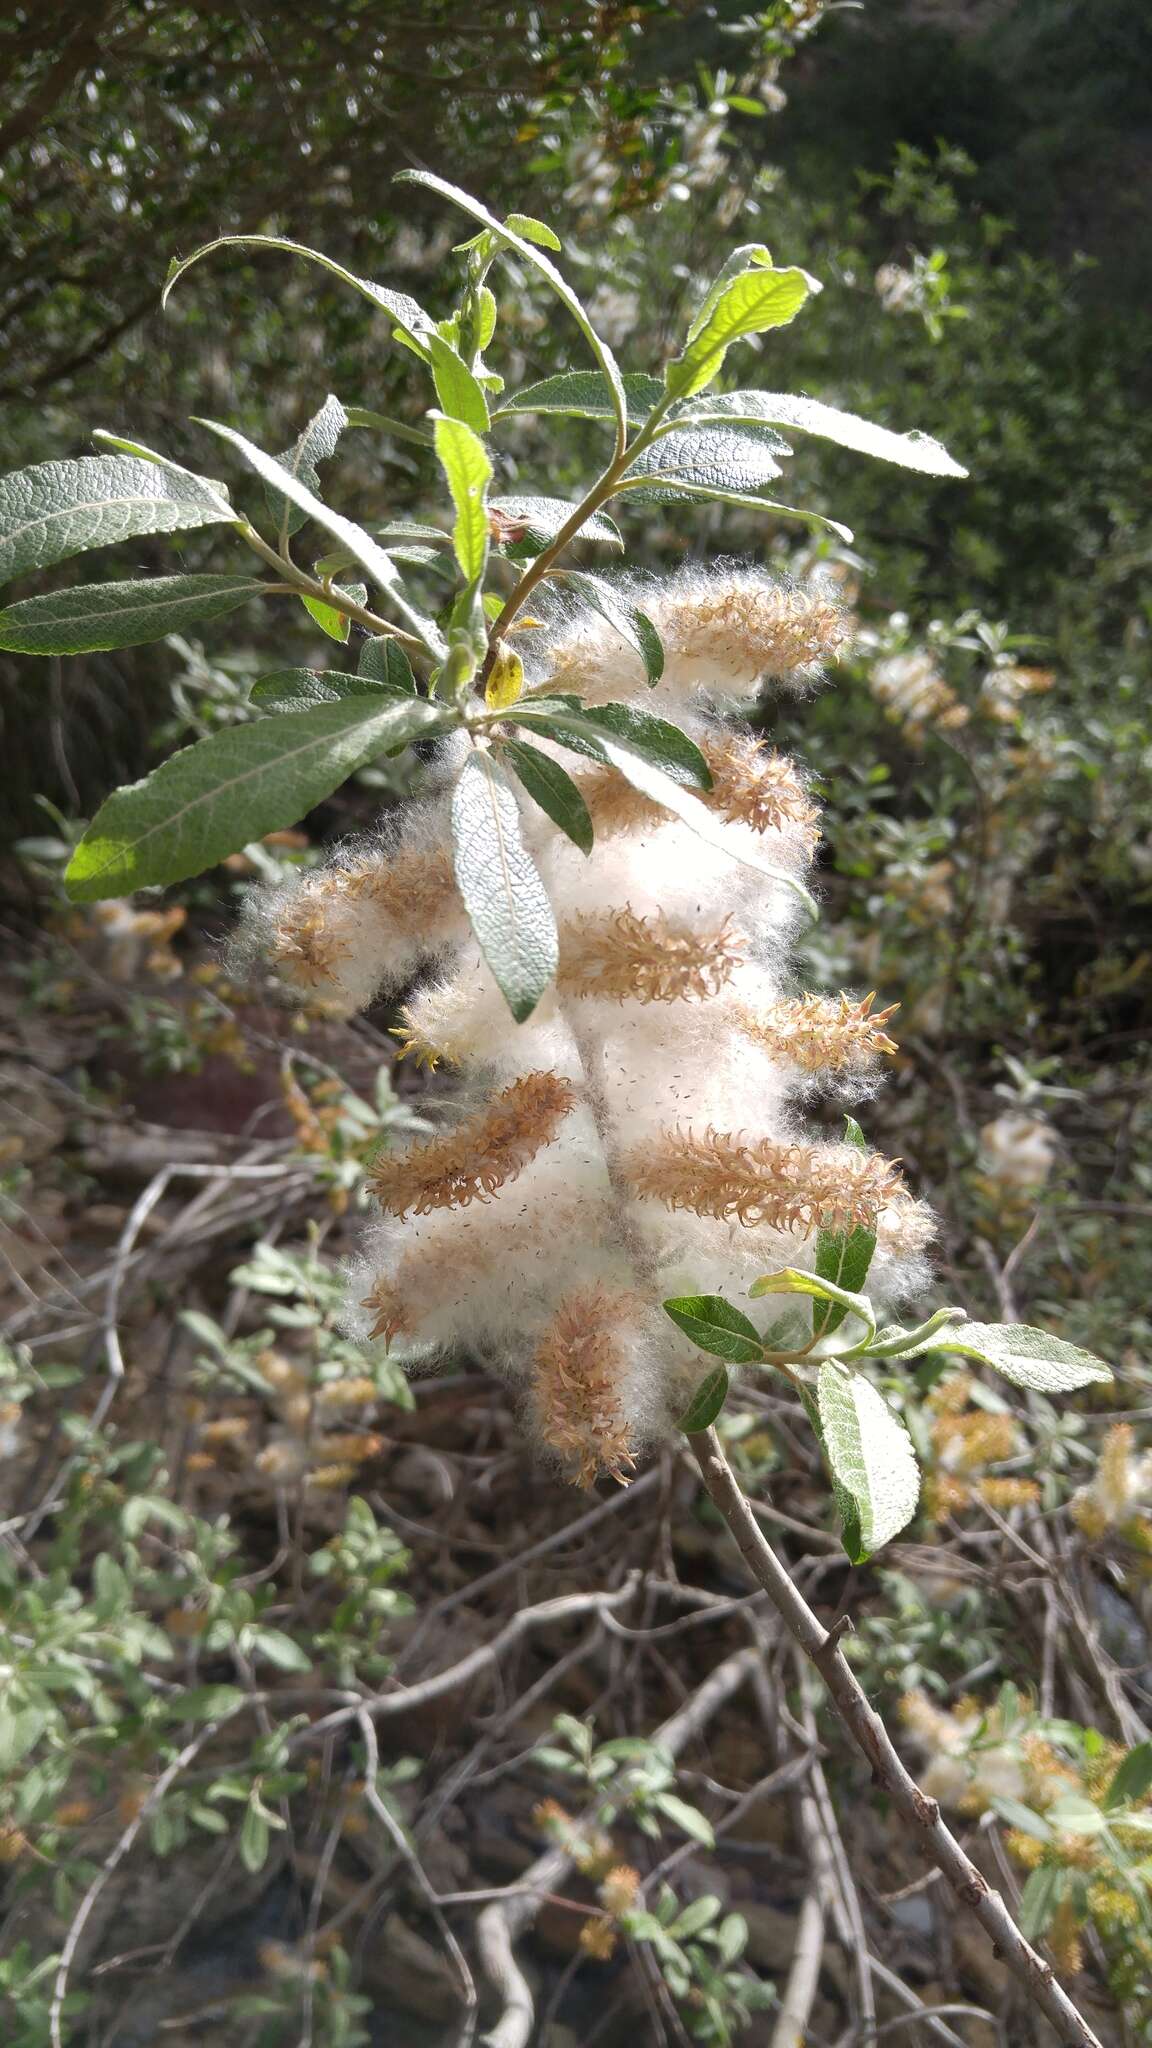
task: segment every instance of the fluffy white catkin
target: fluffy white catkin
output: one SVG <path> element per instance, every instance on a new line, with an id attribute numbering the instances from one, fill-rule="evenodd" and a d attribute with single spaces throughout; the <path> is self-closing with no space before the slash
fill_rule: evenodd
<path id="1" fill-rule="evenodd" d="M 533 1434 L 583 1484 L 605 1471 L 623 1480 L 638 1455 L 667 1430 L 702 1375 L 702 1357 L 661 1312 L 663 1298 L 699 1291 L 741 1297 L 759 1273 L 811 1261 L 818 1227 L 877 1226 L 876 1291 L 889 1302 L 923 1284 L 920 1257 L 932 1227 L 888 1160 L 804 1131 L 799 1107 L 818 1085 L 861 1090 L 892 1043 L 868 1001 L 793 994 L 787 954 L 797 915 L 795 892 L 765 877 L 764 862 L 799 879 L 817 843 L 817 812 L 793 763 L 727 721 L 766 681 L 805 688 L 844 638 L 834 605 L 745 568 L 684 572 L 642 593 L 666 649 L 665 677 L 650 691 L 637 656 L 598 614 L 581 614 L 534 635 L 530 687 L 577 690 L 587 702 L 631 701 L 658 714 L 664 706 L 706 752 L 715 786 L 705 801 L 722 827 L 723 847 L 712 847 L 610 770 L 564 755 L 592 811 L 597 839 L 588 859 L 525 798 L 523 824 L 556 910 L 561 942 L 558 978 L 527 1023 L 515 1025 L 469 931 L 453 878 L 446 798 L 413 807 L 390 842 L 358 842 L 292 890 L 256 895 L 247 914 L 248 934 L 297 994 L 350 1011 L 424 973 L 404 1012 L 406 1050 L 452 1064 L 469 1084 L 458 1119 L 428 1141 L 379 1157 L 370 1182 L 380 1209 L 352 1278 L 358 1331 L 471 1350 L 519 1385 Z"/>

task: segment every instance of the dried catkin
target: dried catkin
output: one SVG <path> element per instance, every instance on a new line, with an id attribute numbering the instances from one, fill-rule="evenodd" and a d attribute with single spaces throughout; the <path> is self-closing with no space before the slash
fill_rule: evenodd
<path id="1" fill-rule="evenodd" d="M 931 1217 L 903 1188 L 894 1162 L 807 1131 L 799 1111 L 817 1084 L 868 1086 L 879 1056 L 895 1049 L 872 997 L 793 995 L 787 954 L 801 914 L 786 878 L 802 879 L 817 845 L 818 811 L 794 762 L 725 721 L 770 678 L 804 689 L 845 638 L 842 614 L 824 593 L 787 586 L 754 569 L 718 567 L 632 587 L 665 646 L 665 674 L 651 691 L 636 652 L 599 613 L 567 609 L 522 634 L 529 690 L 577 690 L 588 703 L 622 702 L 673 719 L 698 743 L 710 767 L 714 844 L 617 775 L 532 736 L 578 780 L 597 833 L 588 858 L 524 795 L 522 825 L 554 907 L 561 944 L 558 975 L 525 1025 L 516 1026 L 466 924 L 453 877 L 447 787 L 460 752 L 444 749 L 439 792 L 406 813 L 389 843 L 355 845 L 291 888 L 254 895 L 241 944 L 261 949 L 300 998 L 351 1011 L 383 989 L 406 990 L 397 1035 L 403 1055 L 459 1070 L 467 1093 L 460 1111 L 429 1140 L 379 1154 L 368 1177 L 377 1210 L 352 1277 L 351 1327 L 364 1339 L 447 1353 L 462 1346 L 513 1384 L 535 1441 L 583 1485 L 602 1473 L 621 1481 L 671 1426 L 705 1370 L 699 1353 L 661 1312 L 671 1294 L 718 1292 L 738 1300 L 765 1270 L 813 1263 L 818 1228 L 876 1227 L 875 1293 L 887 1308 L 920 1285 Z M 324 1484 L 368 1438 L 333 1438 L 309 1484 Z"/>

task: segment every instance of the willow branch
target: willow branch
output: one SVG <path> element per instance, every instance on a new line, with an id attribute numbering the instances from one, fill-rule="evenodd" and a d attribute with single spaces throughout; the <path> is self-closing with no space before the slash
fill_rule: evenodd
<path id="1" fill-rule="evenodd" d="M 942 1820 L 938 1803 L 924 1795 L 911 1776 L 840 1649 L 838 1633 L 825 1630 L 765 1538 L 725 1458 L 714 1428 L 690 1438 L 708 1494 L 726 1523 L 752 1575 L 769 1596 L 788 1631 L 823 1680 L 846 1732 L 871 1767 L 874 1784 L 887 1795 L 926 1855 L 936 1865 L 960 1901 L 969 1907 L 994 1943 L 996 1951 L 1036 2005 L 1048 2016 L 1065 2048 L 1102 2048 L 1102 2044 L 1056 1980 L 1051 1966 L 1031 1947 L 1015 1924 L 1000 1894 L 992 1889 Z"/>

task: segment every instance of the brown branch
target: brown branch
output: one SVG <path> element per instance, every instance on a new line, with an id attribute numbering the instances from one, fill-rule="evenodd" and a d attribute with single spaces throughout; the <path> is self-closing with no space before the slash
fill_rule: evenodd
<path id="1" fill-rule="evenodd" d="M 913 1780 L 840 1649 L 837 1632 L 826 1631 L 767 1542 L 725 1458 L 714 1428 L 690 1439 L 708 1493 L 726 1523 L 753 1577 L 766 1591 L 790 1634 L 824 1681 L 846 1731 L 872 1769 L 873 1782 L 884 1792 L 958 1897 L 975 1914 L 1008 1968 L 1056 2028 L 1066 2048 L 1102 2048 L 1102 2044 L 1057 1982 L 1052 1969 L 1021 1935 L 999 1893 L 992 1889 L 945 1824 L 936 1801 L 925 1796 Z"/>

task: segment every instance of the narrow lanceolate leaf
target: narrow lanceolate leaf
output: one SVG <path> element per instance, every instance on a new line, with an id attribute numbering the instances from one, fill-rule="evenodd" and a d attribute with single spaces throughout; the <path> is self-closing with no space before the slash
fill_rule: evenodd
<path id="1" fill-rule="evenodd" d="M 1114 1378 L 1110 1368 L 1095 1356 L 1040 1329 L 1023 1325 L 1002 1325 L 967 1322 L 955 1325 L 940 1334 L 934 1348 L 960 1353 L 992 1368 L 1017 1385 L 1033 1391 L 1054 1394 L 1074 1391 L 1093 1383 L 1108 1383 Z"/>
<path id="2" fill-rule="evenodd" d="M 620 446 L 624 443 L 627 405 L 621 374 L 611 350 L 597 333 L 582 303 L 565 279 L 539 247 L 514 230 L 510 220 L 502 223 L 482 204 L 460 188 L 432 173 L 414 170 L 398 173 L 396 182 L 413 182 L 433 191 L 454 203 L 494 234 L 500 243 L 509 245 L 531 266 L 543 275 L 553 291 L 575 320 L 593 352 L 610 390 L 612 411 L 617 423 Z"/>
<path id="3" fill-rule="evenodd" d="M 391 636 L 374 636 L 365 640 L 361 646 L 357 667 L 360 676 L 384 683 L 396 690 L 415 695 L 417 691 L 416 680 L 407 654 L 402 646 Z"/>
<path id="4" fill-rule="evenodd" d="M 0 649 L 45 655 L 112 649 L 149 642 L 221 616 L 262 592 L 263 584 L 252 576 L 188 575 L 79 586 L 30 598 L 0 611 Z"/>
<path id="5" fill-rule="evenodd" d="M 823 1443 L 833 1475 L 854 1504 L 859 1521 L 861 1555 L 868 1556 L 899 1533 L 913 1517 L 919 1497 L 920 1476 L 909 1434 L 870 1381 L 860 1374 L 849 1375 L 830 1362 L 820 1368 L 816 1393 Z"/>
<path id="6" fill-rule="evenodd" d="M 362 670 L 357 673 L 302 668 L 272 672 L 260 678 L 252 687 L 249 701 L 265 711 L 302 710 L 310 706 L 337 702 L 352 698 L 373 698 L 379 701 L 382 695 L 402 702 L 413 694 L 402 686 L 368 675 Z"/>
<path id="7" fill-rule="evenodd" d="M 562 247 L 560 239 L 553 229 L 533 216 L 513 212 L 505 215 L 504 226 L 513 230 L 526 240 L 556 252 L 560 251 Z"/>
<path id="8" fill-rule="evenodd" d="M 139 458 L 118 455 L 88 457 L 44 463 L 0 478 L 0 583 L 97 547 L 136 536 L 237 520 L 235 510 L 207 480 Z"/>
<path id="9" fill-rule="evenodd" d="M 538 749 L 523 742 L 504 739 L 500 744 L 500 759 L 512 768 L 525 790 L 547 815 L 586 855 L 591 852 L 594 836 L 592 819 L 580 790 L 560 764 Z"/>
<path id="10" fill-rule="evenodd" d="M 677 1426 L 682 1432 L 689 1435 L 703 1432 L 710 1428 L 724 1407 L 730 1387 L 729 1374 L 721 1367 L 709 1373 L 698 1386 L 688 1407 L 678 1421 Z"/>
<path id="11" fill-rule="evenodd" d="M 689 417 L 698 425 L 726 421 L 768 425 L 810 433 L 832 441 L 845 448 L 927 474 L 945 477 L 964 477 L 968 473 L 933 437 L 919 431 L 897 432 L 801 394 L 773 393 L 752 390 L 709 396 L 676 415 L 678 419 Z"/>
<path id="12" fill-rule="evenodd" d="M 523 1022 L 536 1006 L 555 973 L 558 957 L 558 939 L 554 915 L 544 885 L 522 838 L 519 810 L 512 787 L 489 754 L 477 750 L 468 758 L 452 796 L 452 817 L 455 875 L 478 942 L 517 1022 Z"/>
<path id="13" fill-rule="evenodd" d="M 660 680 L 664 667 L 663 648 L 653 623 L 645 614 L 622 597 L 612 583 L 596 575 L 571 570 L 566 572 L 568 582 L 580 592 L 592 609 L 601 616 L 640 654 L 650 687 Z"/>
<path id="14" fill-rule="evenodd" d="M 267 832 L 292 826 L 369 758 L 445 723 L 446 711 L 421 700 L 381 701 L 376 694 L 225 729 L 172 756 L 144 780 L 115 792 L 103 805 L 75 851 L 64 878 L 69 896 L 77 902 L 127 894 L 138 888 L 174 882 L 198 873 Z"/>
<path id="15" fill-rule="evenodd" d="M 448 341 L 438 334 L 431 334 L 427 341 L 436 391 L 440 407 L 445 414 L 464 423 L 477 435 L 482 437 L 487 434 L 489 426 L 488 406 L 484 391 L 472 371 Z"/>
<path id="16" fill-rule="evenodd" d="M 284 468 L 314 492 L 319 490 L 318 464 L 333 456 L 347 421 L 345 409 L 334 395 L 329 394 L 321 408 L 307 424 L 291 448 L 277 458 Z M 270 512 L 277 529 L 290 536 L 304 523 L 305 513 L 278 492 L 270 489 L 267 494 Z"/>
<path id="17" fill-rule="evenodd" d="M 811 293 L 821 287 L 803 270 L 756 267 L 733 277 L 711 301 L 705 318 L 696 328 L 684 351 L 667 366 L 664 385 L 671 398 L 686 398 L 708 385 L 721 369 L 728 347 L 741 338 L 789 323 Z"/>
<path id="18" fill-rule="evenodd" d="M 453 536 L 454 553 L 462 572 L 469 583 L 477 583 L 484 573 L 489 541 L 487 487 L 492 475 L 492 464 L 483 441 L 462 421 L 432 414 L 435 447 L 451 491 L 456 515 Z"/>
<path id="19" fill-rule="evenodd" d="M 490 499 L 490 508 L 502 533 L 507 535 L 505 543 L 510 553 L 527 554 L 540 552 L 565 526 L 577 508 L 572 501 L 541 495 L 524 495 Z M 597 540 L 622 549 L 623 539 L 615 523 L 602 512 L 593 512 L 582 523 L 578 536 L 580 540 Z"/>
<path id="20" fill-rule="evenodd" d="M 281 463 L 228 426 L 205 419 L 197 421 L 234 447 L 265 484 L 272 486 L 342 544 L 348 555 L 366 571 L 373 582 L 388 592 L 392 603 L 437 660 L 442 660 L 447 649 L 434 623 L 417 612 L 402 595 L 399 574 L 386 551 L 355 523 L 323 503 L 299 478 L 292 475 Z"/>
<path id="21" fill-rule="evenodd" d="M 202 246 L 185 259 L 175 259 L 170 267 L 160 302 L 165 305 L 176 282 L 195 263 L 219 249 L 227 247 L 270 248 L 300 256 L 322 267 L 358 292 L 386 314 L 421 354 L 434 325 L 430 316 L 410 297 L 355 275 L 333 259 L 318 251 L 285 238 L 259 235 L 223 236 Z"/>
<path id="22" fill-rule="evenodd" d="M 673 1322 L 701 1349 L 730 1363 L 756 1363 L 763 1361 L 763 1343 L 755 1327 L 745 1315 L 722 1297 L 713 1294 L 673 1298 L 663 1303 L 665 1311 Z"/>
<path id="23" fill-rule="evenodd" d="M 782 474 L 778 455 L 789 452 L 779 436 L 769 429 L 732 425 L 684 426 L 662 436 L 644 450 L 626 474 L 630 490 L 639 499 L 667 498 L 688 490 L 704 495 L 716 491 L 726 494 L 759 495 L 767 484 Z M 635 478 L 651 478 L 651 488 L 633 489 Z"/>
<path id="24" fill-rule="evenodd" d="M 705 758 L 695 743 L 676 725 L 630 705 L 610 703 L 599 707 L 590 707 L 583 712 L 581 722 L 596 734 L 618 742 L 662 771 L 677 784 L 707 791 L 712 788 L 712 776 Z"/>
<path id="25" fill-rule="evenodd" d="M 548 413 L 587 418 L 610 418 L 615 416 L 611 389 L 606 378 L 599 371 L 572 371 L 550 377 L 525 388 L 503 400 L 493 416 L 497 418 L 514 413 Z M 665 395 L 661 379 L 642 373 L 624 373 L 622 379 L 630 424 L 639 426 Z"/>
<path id="26" fill-rule="evenodd" d="M 819 1274 L 799 1269 L 785 1269 L 756 1279 L 749 1289 L 749 1298 L 760 1298 L 766 1295 L 782 1293 L 812 1296 L 817 1307 L 827 1304 L 839 1309 L 841 1318 L 854 1313 L 864 1324 L 869 1339 L 876 1333 L 876 1319 L 870 1300 L 865 1295 L 847 1290 Z"/>

